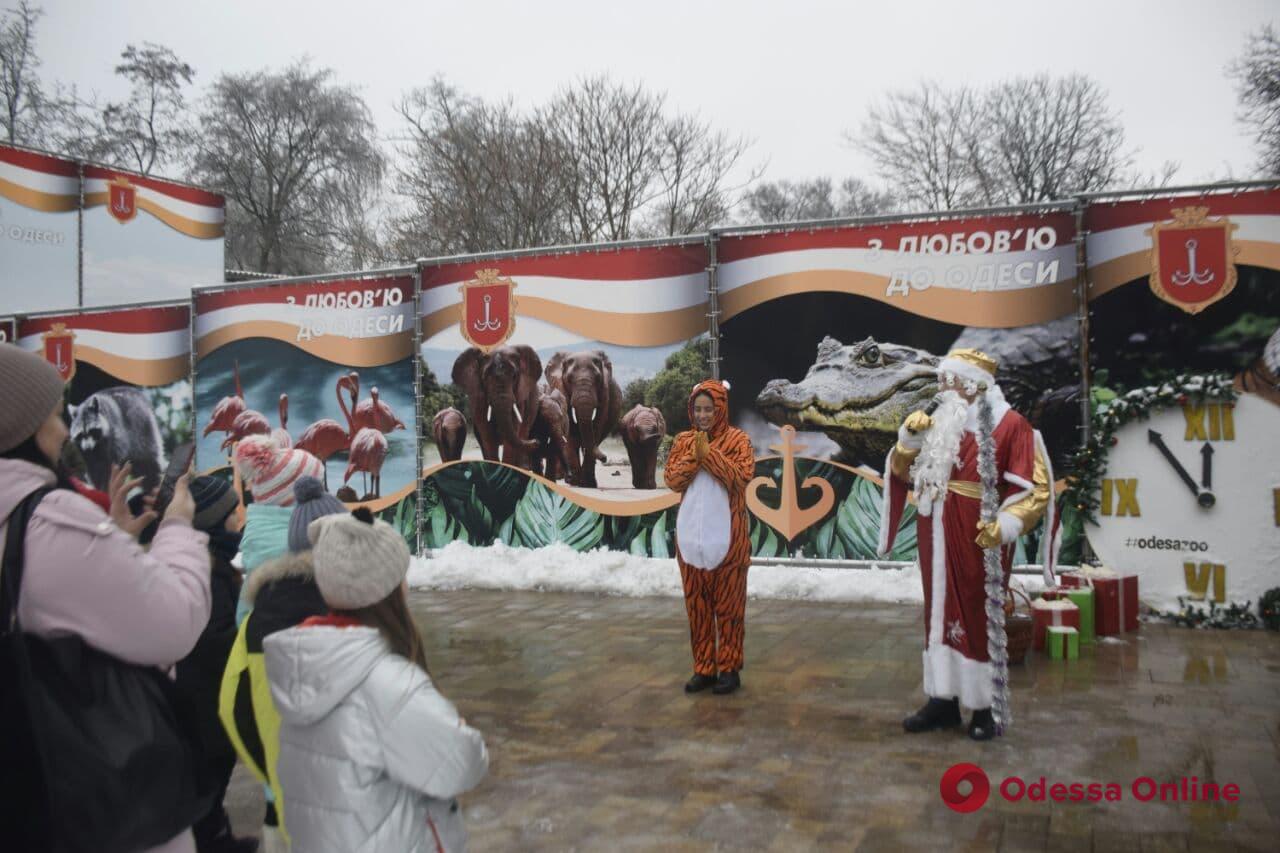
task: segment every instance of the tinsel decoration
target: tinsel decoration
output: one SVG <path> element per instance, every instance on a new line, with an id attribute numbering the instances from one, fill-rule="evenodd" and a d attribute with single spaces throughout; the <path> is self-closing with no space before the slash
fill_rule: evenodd
<path id="1" fill-rule="evenodd" d="M 1071 475 L 1065 494 L 1066 505 L 1074 507 L 1090 524 L 1098 525 L 1095 513 L 1100 504 L 1101 482 L 1105 474 L 1109 451 L 1117 442 L 1115 434 L 1121 427 L 1135 420 L 1146 420 L 1153 414 L 1167 408 L 1193 403 L 1216 402 L 1231 405 L 1238 395 L 1229 376 L 1210 375 L 1180 375 L 1164 383 L 1132 390 L 1097 405 L 1091 416 L 1091 427 L 1088 442 L 1075 453 L 1070 466 Z"/>
<path id="2" fill-rule="evenodd" d="M 997 547 L 984 549 L 985 603 L 988 640 L 988 652 L 992 668 L 993 691 L 992 712 L 997 735 L 1002 735 L 1012 722 L 1009 694 L 1009 663 L 1007 637 L 1005 627 L 1005 595 L 1001 548 Z M 979 385 L 977 435 L 979 446 L 978 467 L 982 485 L 981 520 L 986 523 L 998 521 L 1000 502 L 999 484 L 995 458 L 993 413 L 984 385 Z"/>

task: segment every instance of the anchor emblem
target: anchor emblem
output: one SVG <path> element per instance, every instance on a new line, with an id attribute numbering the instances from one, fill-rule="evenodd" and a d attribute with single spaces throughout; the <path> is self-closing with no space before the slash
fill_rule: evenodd
<path id="1" fill-rule="evenodd" d="M 47 361 L 55 367 L 64 382 L 68 382 L 74 377 L 76 370 L 76 364 L 74 356 L 74 332 L 66 327 L 65 323 L 58 322 L 53 324 L 51 328 L 41 336 L 44 356 Z"/>
<path id="2" fill-rule="evenodd" d="M 484 319 L 475 321 L 474 326 L 477 331 L 496 331 L 502 327 L 502 321 L 497 319 L 490 319 L 492 296 L 490 293 L 483 296 L 484 310 Z"/>
<path id="3" fill-rule="evenodd" d="M 1209 219 L 1209 206 L 1170 209 L 1172 221 L 1156 222 L 1146 232 L 1152 239 L 1149 284 L 1152 291 L 1157 297 L 1191 314 L 1196 314 L 1225 297 L 1233 290 L 1237 282 L 1235 259 L 1239 249 L 1233 245 L 1232 234 L 1238 227 L 1226 217 Z"/>
<path id="4" fill-rule="evenodd" d="M 136 215 L 136 187 L 129 182 L 127 178 L 121 176 L 114 179 L 108 183 L 108 200 L 107 205 L 109 214 L 122 224 L 132 220 Z"/>
<path id="5" fill-rule="evenodd" d="M 835 503 L 834 489 L 825 478 L 809 476 L 800 485 L 801 489 L 818 488 L 822 495 L 814 505 L 803 509 L 799 506 L 794 462 L 796 451 L 805 449 L 794 442 L 796 431 L 792 425 L 781 427 L 782 444 L 769 447 L 781 454 L 782 466 L 780 490 L 781 496 L 779 507 L 775 509 L 765 505 L 758 495 L 758 490 L 763 487 L 780 488 L 773 478 L 766 476 L 755 477 L 747 486 L 747 503 L 751 511 L 790 541 L 803 531 L 816 524 L 828 513 Z"/>
<path id="6" fill-rule="evenodd" d="M 1178 286 L 1185 286 L 1192 283 L 1200 285 L 1207 284 L 1213 280 L 1214 273 L 1207 268 L 1200 271 L 1196 271 L 1196 251 L 1199 242 L 1195 239 L 1186 239 L 1185 244 L 1187 254 L 1188 268 L 1185 272 L 1175 271 L 1171 276 L 1172 282 Z"/>
<path id="7" fill-rule="evenodd" d="M 460 327 L 464 338 L 472 345 L 487 353 L 505 343 L 514 332 L 516 303 L 514 292 L 516 283 L 507 277 L 500 276 L 497 269 L 481 269 L 475 271 L 475 278 L 462 284 L 459 288 L 462 296 Z"/>

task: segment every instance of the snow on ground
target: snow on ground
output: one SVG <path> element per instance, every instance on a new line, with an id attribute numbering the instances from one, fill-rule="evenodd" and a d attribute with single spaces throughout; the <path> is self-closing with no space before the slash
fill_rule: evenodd
<path id="1" fill-rule="evenodd" d="M 457 541 L 427 557 L 414 557 L 407 580 L 412 588 L 448 590 L 468 588 L 514 590 L 570 591 L 629 596 L 681 596 L 680 572 L 674 560 L 645 558 L 603 549 L 582 554 L 561 543 L 538 549 L 513 548 L 502 544 L 478 548 Z M 748 574 L 748 593 L 751 598 L 825 601 L 922 602 L 920 572 L 916 566 L 894 569 L 846 569 L 756 565 Z M 1038 578 L 1018 578 L 1027 589 L 1042 588 Z"/>
<path id="2" fill-rule="evenodd" d="M 508 590 L 568 591 L 627 596 L 680 596 L 682 592 L 678 567 L 673 559 L 652 559 L 604 549 L 581 553 L 561 543 L 538 549 L 513 548 L 500 543 L 489 547 L 475 547 L 456 541 L 428 557 L 414 556 L 407 579 L 412 588 L 428 590 L 485 589 Z M 748 573 L 748 594 L 750 598 L 822 601 L 858 601 L 919 604 L 924 599 L 918 566 L 890 569 L 849 569 L 754 565 Z M 1044 588 L 1039 576 L 1018 576 L 1014 582 L 1030 592 Z"/>

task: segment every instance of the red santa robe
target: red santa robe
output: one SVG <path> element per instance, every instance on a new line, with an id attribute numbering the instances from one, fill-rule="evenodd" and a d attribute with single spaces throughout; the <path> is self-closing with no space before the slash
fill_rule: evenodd
<path id="1" fill-rule="evenodd" d="M 924 591 L 925 649 L 923 653 L 924 691 L 930 697 L 945 698 L 958 697 L 964 706 L 976 709 L 990 708 L 993 694 L 992 667 L 989 659 L 983 550 L 975 543 L 979 530 L 982 488 L 978 465 L 979 449 L 976 433 L 977 405 L 970 405 L 968 420 L 945 496 L 917 508 L 918 555 Z M 997 397 L 993 405 L 995 460 L 1000 485 L 1004 580 L 1007 587 L 1017 534 L 1031 530 L 1046 511 L 1051 511 L 1050 490 L 1052 475 L 1042 439 L 1026 419 Z M 908 471 L 917 453 L 897 445 L 886 459 L 884 499 L 879 548 L 882 556 L 892 549 L 911 484 Z M 1046 572 L 1051 561 L 1051 552 L 1046 559 Z"/>

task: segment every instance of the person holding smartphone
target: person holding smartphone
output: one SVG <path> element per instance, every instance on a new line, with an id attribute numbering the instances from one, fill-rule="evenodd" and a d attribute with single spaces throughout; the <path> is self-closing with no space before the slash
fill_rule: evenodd
<path id="1" fill-rule="evenodd" d="M 26 528 L 25 571 L 16 613 L 24 631 L 42 637 L 73 634 L 95 649 L 129 663 L 169 669 L 192 650 L 210 616 L 210 564 L 207 535 L 192 528 L 195 506 L 186 476 L 179 478 L 149 550 L 142 549 L 135 536 L 154 519 L 153 510 L 134 516 L 127 507 L 127 494 L 136 483 L 123 468 L 115 472 L 109 488 L 110 513 L 73 489 L 60 460 L 69 433 L 64 418 L 64 382 L 54 367 L 38 355 L 8 344 L 0 344 L 0 386 L 8 392 L 0 417 L 0 541 L 8 536 L 8 520 L 14 509 L 36 490 L 52 489 L 38 504 Z M 195 851 L 189 828 L 153 851 Z M 23 803 L 6 802 L 6 808 L 23 809 Z"/>

